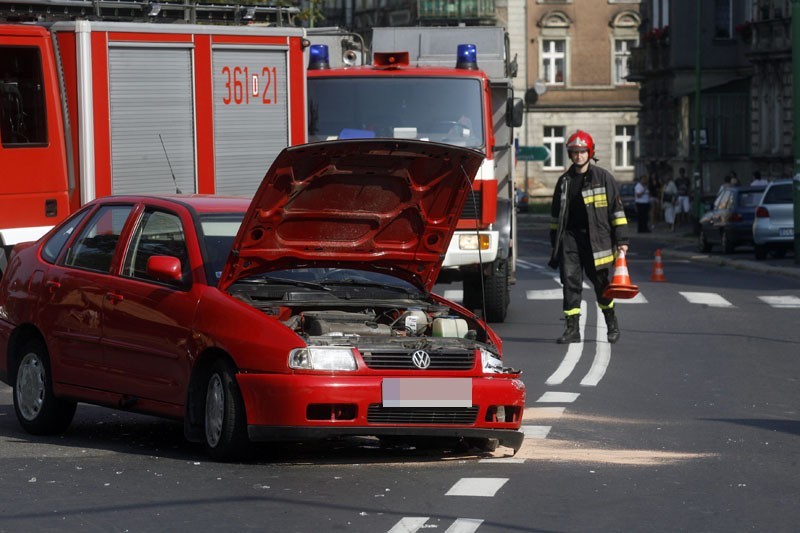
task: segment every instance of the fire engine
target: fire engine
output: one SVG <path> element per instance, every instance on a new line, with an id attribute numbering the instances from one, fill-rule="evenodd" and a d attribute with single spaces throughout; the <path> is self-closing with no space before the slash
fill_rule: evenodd
<path id="1" fill-rule="evenodd" d="M 308 45 L 303 28 L 242 25 L 278 8 L 216 6 L 156 3 L 143 1 L 53 0 L 3 2 L 0 8 L 0 68 L 0 244 L 5 250 L 19 242 L 35 239 L 81 205 L 101 195 L 136 193 L 195 193 L 252 195 L 275 157 L 285 146 L 306 143 L 305 49 Z"/>
<path id="2" fill-rule="evenodd" d="M 516 73 L 516 62 L 509 60 L 509 38 L 502 27 L 394 27 L 372 29 L 372 62 L 368 62 L 361 37 L 329 29 L 308 30 L 311 45 L 308 72 L 309 141 L 362 137 L 385 137 L 427 140 L 474 148 L 484 154 L 483 166 L 473 185 L 473 193 L 462 213 L 446 255 L 440 281 L 463 281 L 463 305 L 481 311 L 488 321 L 501 322 L 505 319 L 510 299 L 508 290 L 515 271 L 514 239 L 515 221 L 513 174 L 513 127 L 521 126 L 523 109 L 521 99 L 514 98 L 511 79 Z"/>

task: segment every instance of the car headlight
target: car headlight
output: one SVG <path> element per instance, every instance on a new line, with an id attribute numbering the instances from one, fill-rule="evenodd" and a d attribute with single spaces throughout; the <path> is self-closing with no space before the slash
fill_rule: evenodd
<path id="1" fill-rule="evenodd" d="M 357 369 L 357 365 L 352 348 L 336 347 L 308 347 L 291 350 L 289 357 L 289 367 L 295 369 L 340 371 L 353 371 Z"/>
<path id="2" fill-rule="evenodd" d="M 503 360 L 497 355 L 481 347 L 480 349 L 483 371 L 485 373 L 503 373 Z"/>

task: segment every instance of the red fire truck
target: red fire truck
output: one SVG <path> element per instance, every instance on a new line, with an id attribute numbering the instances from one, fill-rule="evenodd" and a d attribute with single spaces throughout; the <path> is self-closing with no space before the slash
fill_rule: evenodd
<path id="1" fill-rule="evenodd" d="M 305 48 L 308 44 L 301 28 L 210 24 L 173 24 L 121 21 L 123 8 L 168 12 L 170 5 L 131 1 L 118 2 L 39 0 L 29 4 L 37 9 L 48 6 L 47 14 L 99 18 L 92 6 L 115 4 L 113 20 L 78 20 L 26 23 L 25 2 L 14 2 L 16 23 L 8 15 L 0 28 L 0 243 L 6 249 L 15 243 L 37 238 L 66 215 L 93 198 L 111 194 L 140 193 L 200 193 L 252 195 L 264 173 L 283 147 L 306 142 Z M 253 6 L 249 16 L 235 18 L 241 22 L 259 15 Z M 213 7 L 205 6 L 201 20 L 210 18 Z M 38 20 L 43 18 L 41 11 L 32 12 Z M 171 5 L 186 10 L 187 4 Z"/>
<path id="2" fill-rule="evenodd" d="M 515 62 L 508 59 L 508 34 L 500 27 L 373 28 L 372 37 L 372 62 L 365 61 L 360 37 L 327 29 L 310 30 L 311 50 L 308 74 L 309 141 L 361 137 L 387 137 L 420 139 L 469 147 L 483 152 L 485 159 L 446 255 L 440 281 L 462 281 L 464 306 L 482 311 L 488 321 L 503 322 L 509 303 L 509 284 L 515 269 L 514 243 L 515 221 L 513 175 L 513 129 L 522 123 L 522 101 L 513 97 L 511 79 L 515 74 Z"/>

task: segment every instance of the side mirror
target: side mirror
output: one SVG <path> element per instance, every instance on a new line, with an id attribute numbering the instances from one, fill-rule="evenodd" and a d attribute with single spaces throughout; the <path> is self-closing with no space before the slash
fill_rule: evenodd
<path id="1" fill-rule="evenodd" d="M 520 127 L 523 122 L 524 107 L 522 99 L 518 98 L 509 98 L 507 105 L 507 109 L 506 122 L 509 127 Z"/>
<path id="2" fill-rule="evenodd" d="M 147 275 L 155 280 L 174 284 L 182 282 L 182 268 L 180 260 L 176 257 L 170 256 L 152 256 L 148 259 L 147 266 Z"/>

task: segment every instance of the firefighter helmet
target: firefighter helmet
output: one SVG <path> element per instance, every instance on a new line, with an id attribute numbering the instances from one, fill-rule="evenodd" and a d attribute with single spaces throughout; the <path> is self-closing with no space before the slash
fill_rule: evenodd
<path id="1" fill-rule="evenodd" d="M 567 143 L 567 152 L 577 149 L 586 149 L 591 160 L 595 155 L 595 146 L 592 138 L 586 131 L 578 130 L 570 136 Z"/>

